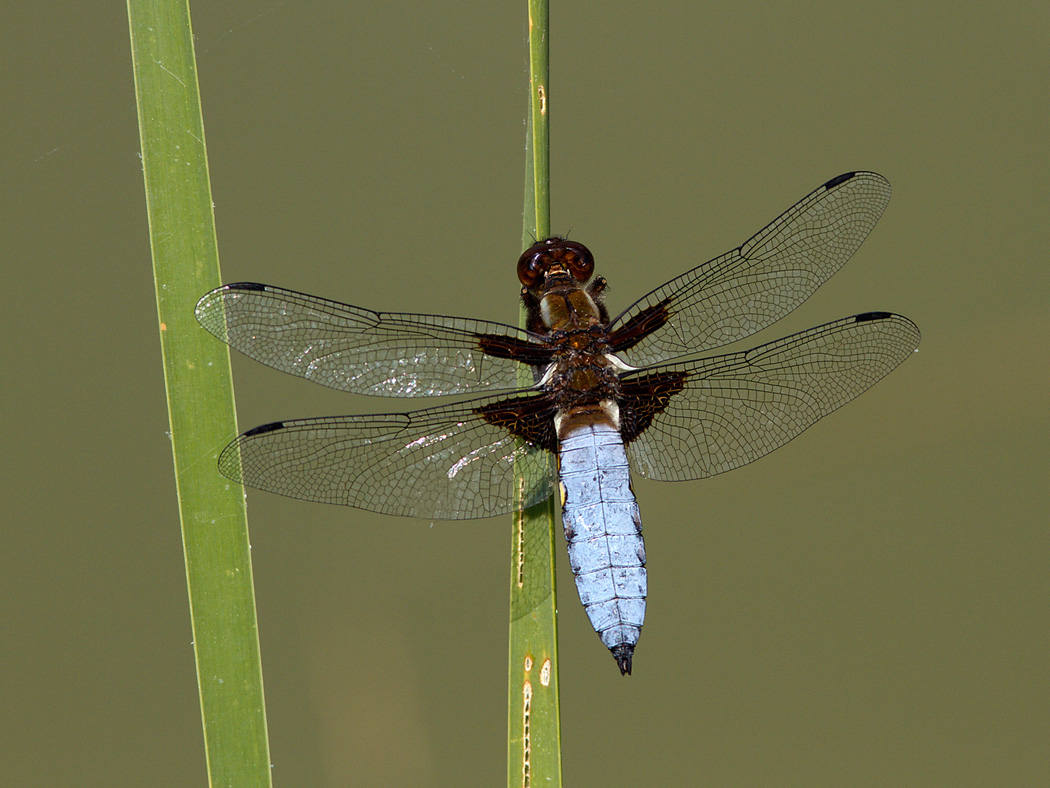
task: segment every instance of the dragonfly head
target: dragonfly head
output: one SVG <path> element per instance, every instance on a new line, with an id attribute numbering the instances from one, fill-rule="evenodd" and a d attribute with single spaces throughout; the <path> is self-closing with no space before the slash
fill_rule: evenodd
<path id="1" fill-rule="evenodd" d="M 594 271 L 593 255 L 583 244 L 558 237 L 551 237 L 529 247 L 520 257 L 518 263 L 518 278 L 524 286 L 534 292 L 545 289 L 556 283 L 583 283 L 590 279 Z"/>

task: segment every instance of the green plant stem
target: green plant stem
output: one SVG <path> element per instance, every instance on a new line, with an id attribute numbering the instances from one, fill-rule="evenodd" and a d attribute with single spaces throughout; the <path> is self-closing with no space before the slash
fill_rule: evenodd
<path id="1" fill-rule="evenodd" d="M 269 786 L 271 782 L 262 679 L 243 489 L 224 480 L 215 469 L 216 451 L 236 430 L 228 348 L 199 328 L 193 316 L 197 298 L 220 283 L 211 194 L 187 0 L 127 0 L 145 185 L 176 485 L 180 513 L 209 782 L 213 786 Z"/>
<path id="2" fill-rule="evenodd" d="M 562 784 L 561 769 L 555 566 L 555 527 L 553 498 L 522 512 L 519 504 L 514 519 L 512 546 L 508 694 L 508 787 L 549 786 L 557 788 Z M 526 137 L 526 171 L 523 248 L 550 235 L 549 173 L 548 9 L 546 0 L 529 1 L 530 89 L 529 118 Z M 516 465 L 519 492 L 530 487 L 529 480 L 554 472 L 549 457 L 537 455 Z M 531 370 L 523 368 L 518 378 L 521 387 L 534 385 Z"/>

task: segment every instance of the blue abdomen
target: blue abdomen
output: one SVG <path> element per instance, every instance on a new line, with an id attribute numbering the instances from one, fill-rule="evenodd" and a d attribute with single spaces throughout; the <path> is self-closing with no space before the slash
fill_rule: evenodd
<path id="1" fill-rule="evenodd" d="M 619 431 L 609 422 L 570 419 L 563 427 L 559 454 L 563 501 L 563 521 L 571 566 L 581 601 L 594 628 L 619 663 L 622 672 L 629 673 L 634 646 L 638 640 L 645 613 L 646 581 L 645 557 L 639 510 L 630 485 L 629 467 Z"/>

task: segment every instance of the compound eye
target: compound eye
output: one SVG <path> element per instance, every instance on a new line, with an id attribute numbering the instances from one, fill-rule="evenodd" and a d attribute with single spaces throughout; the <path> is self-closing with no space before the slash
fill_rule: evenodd
<path id="1" fill-rule="evenodd" d="M 593 256 L 587 247 L 580 243 L 572 241 L 563 241 L 561 245 L 565 250 L 565 256 L 568 267 L 575 280 L 582 283 L 590 279 L 593 274 L 595 266 Z"/>
<path id="2" fill-rule="evenodd" d="M 549 245 L 545 242 L 540 242 L 528 248 L 519 259 L 517 268 L 519 281 L 528 288 L 536 288 L 543 282 L 544 276 L 549 266 Z"/>

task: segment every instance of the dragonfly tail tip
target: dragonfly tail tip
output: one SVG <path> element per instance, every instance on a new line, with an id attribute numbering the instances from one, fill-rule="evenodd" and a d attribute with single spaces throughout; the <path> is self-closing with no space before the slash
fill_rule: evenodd
<path id="1" fill-rule="evenodd" d="M 622 675 L 630 675 L 632 668 L 633 645 L 625 644 L 620 644 L 611 649 L 612 654 L 618 665 Z"/>

